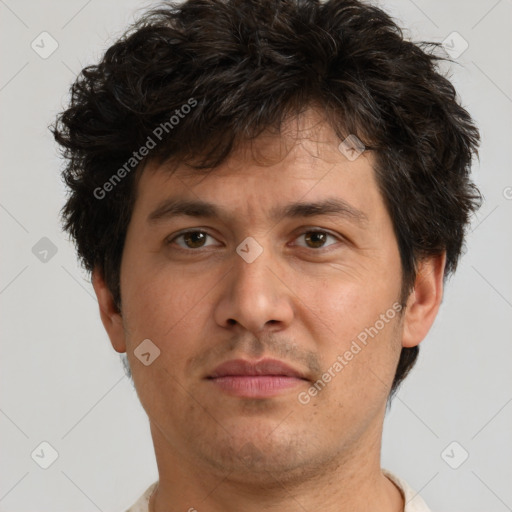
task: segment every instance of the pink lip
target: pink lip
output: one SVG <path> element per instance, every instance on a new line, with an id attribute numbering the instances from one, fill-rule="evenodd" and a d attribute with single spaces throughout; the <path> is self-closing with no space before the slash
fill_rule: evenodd
<path id="1" fill-rule="evenodd" d="M 280 361 L 273 359 L 265 359 L 255 362 L 239 359 L 226 362 L 217 367 L 207 378 L 225 392 L 231 395 L 249 398 L 266 398 L 275 396 L 288 389 L 296 386 L 307 379 L 298 371 Z"/>

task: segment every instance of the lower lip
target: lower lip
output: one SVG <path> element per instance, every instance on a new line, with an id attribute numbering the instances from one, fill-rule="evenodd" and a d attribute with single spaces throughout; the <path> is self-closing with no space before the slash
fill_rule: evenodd
<path id="1" fill-rule="evenodd" d="M 249 398 L 266 398 L 276 396 L 285 391 L 296 386 L 305 380 L 296 377 L 278 376 L 270 376 L 231 376 L 219 377 L 210 379 L 213 383 L 219 387 L 225 392 L 234 396 Z"/>

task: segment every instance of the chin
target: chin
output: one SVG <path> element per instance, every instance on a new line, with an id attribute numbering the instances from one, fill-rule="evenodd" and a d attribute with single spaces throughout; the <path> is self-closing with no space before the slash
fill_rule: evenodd
<path id="1" fill-rule="evenodd" d="M 324 451 L 319 447 L 315 447 L 313 440 L 308 440 L 306 435 L 279 430 L 279 434 L 274 432 L 269 435 L 267 429 L 260 429 L 256 423 L 252 428 L 240 429 L 231 436 L 224 430 L 210 442 L 205 439 L 201 443 L 195 442 L 195 451 L 203 465 L 207 464 L 215 472 L 232 481 L 258 483 L 268 488 L 275 485 L 279 487 L 285 481 L 300 480 L 315 474 L 321 465 L 325 464 L 325 458 L 318 453 Z"/>

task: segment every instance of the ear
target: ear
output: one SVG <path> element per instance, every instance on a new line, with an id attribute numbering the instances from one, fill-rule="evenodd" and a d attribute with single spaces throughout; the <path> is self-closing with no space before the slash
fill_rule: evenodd
<path id="1" fill-rule="evenodd" d="M 121 313 L 117 309 L 112 294 L 106 284 L 103 276 L 99 269 L 95 268 L 92 273 L 92 283 L 99 305 L 101 319 L 113 347 L 117 352 L 122 353 L 126 352 L 126 348 L 124 330 Z"/>
<path id="2" fill-rule="evenodd" d="M 402 343 L 403 347 L 413 347 L 418 345 L 425 337 L 433 324 L 441 303 L 443 294 L 443 286 L 444 272 L 446 260 L 446 254 L 444 251 L 442 254 L 426 258 L 419 263 L 414 288 L 408 298 L 404 316 Z"/>

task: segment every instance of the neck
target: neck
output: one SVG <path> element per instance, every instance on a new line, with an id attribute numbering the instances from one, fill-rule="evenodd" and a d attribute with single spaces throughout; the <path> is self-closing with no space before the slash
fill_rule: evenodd
<path id="1" fill-rule="evenodd" d="M 173 512 L 182 510 L 204 512 L 259 512 L 263 509 L 269 512 L 292 512 L 318 509 L 321 504 L 322 512 L 366 512 L 373 509 L 382 512 L 404 512 L 404 502 L 401 492 L 382 472 L 380 466 L 381 423 L 377 430 L 348 450 L 338 454 L 311 472 L 303 471 L 299 474 L 277 474 L 268 469 L 263 478 L 260 474 L 255 478 L 241 476 L 236 472 L 222 474 L 218 470 L 187 457 L 180 456 L 167 441 L 155 425 L 151 424 L 152 433 L 159 472 L 159 483 L 150 501 L 150 512 Z"/>

